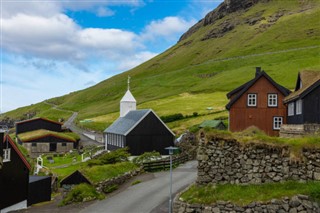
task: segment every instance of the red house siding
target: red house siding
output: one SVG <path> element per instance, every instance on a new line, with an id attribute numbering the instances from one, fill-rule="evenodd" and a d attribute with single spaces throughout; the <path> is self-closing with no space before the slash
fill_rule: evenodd
<path id="1" fill-rule="evenodd" d="M 283 123 L 286 123 L 286 118 L 287 112 L 286 108 L 283 104 L 284 95 L 273 85 L 263 76 L 255 82 L 231 107 L 229 113 L 230 118 L 229 125 L 230 131 L 241 131 L 251 126 L 255 126 L 262 130 L 267 134 L 273 136 L 279 136 L 279 130 L 273 130 L 273 117 L 278 116 L 283 118 Z M 249 93 L 257 94 L 257 107 L 247 107 L 247 97 Z M 278 107 L 268 107 L 268 94 L 273 93 L 278 95 L 278 101 L 277 99 Z M 231 100 L 236 96 L 237 95 L 232 95 Z"/>

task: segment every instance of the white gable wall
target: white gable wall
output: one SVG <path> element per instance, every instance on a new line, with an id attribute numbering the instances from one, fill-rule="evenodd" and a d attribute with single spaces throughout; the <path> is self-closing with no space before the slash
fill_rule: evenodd
<path id="1" fill-rule="evenodd" d="M 136 110 L 136 102 L 126 101 L 121 101 L 120 104 L 120 117 L 124 117 L 129 111 Z"/>

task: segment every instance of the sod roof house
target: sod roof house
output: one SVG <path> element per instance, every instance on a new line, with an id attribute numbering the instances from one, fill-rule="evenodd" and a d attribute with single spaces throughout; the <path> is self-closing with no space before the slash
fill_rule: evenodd
<path id="1" fill-rule="evenodd" d="M 31 153 L 37 154 L 49 152 L 66 152 L 70 150 L 74 149 L 78 147 L 79 139 L 73 134 L 69 132 L 62 132 L 62 123 L 56 122 L 48 119 L 42 118 L 37 118 L 18 122 L 16 124 L 16 133 L 18 143 L 22 145 Z"/>
<path id="2" fill-rule="evenodd" d="M 29 177 L 30 165 L 8 134 L 4 136 L 2 131 L 0 134 L 1 139 L 0 141 L 2 145 L 3 149 L 3 165 L 0 171 L 0 212 L 6 212 L 14 210 L 22 209 L 27 207 L 28 191 Z"/>
<path id="3" fill-rule="evenodd" d="M 298 76 L 296 84 L 295 91 L 289 95 L 284 99 L 284 103 L 288 105 L 287 124 L 302 124 L 311 123 L 320 124 L 320 71 L 303 71 L 298 74 Z"/>
<path id="4" fill-rule="evenodd" d="M 207 121 L 203 121 L 199 126 L 199 128 L 209 128 L 222 130 L 226 130 L 227 128 L 225 124 L 224 125 L 223 121 L 219 120 L 205 120 Z"/>
<path id="5" fill-rule="evenodd" d="M 275 82 L 266 72 L 262 71 L 260 67 L 256 67 L 256 76 L 251 80 L 233 90 L 227 94 L 228 99 L 230 100 L 226 107 L 229 111 L 229 127 L 230 131 L 241 131 L 251 126 L 255 126 L 262 130 L 267 134 L 273 136 L 278 136 L 281 125 L 286 122 L 286 107 L 283 103 L 283 100 L 291 91 Z"/>
<path id="6" fill-rule="evenodd" d="M 128 86 L 128 89 L 124 96 L 120 102 L 120 117 L 111 125 L 104 131 L 105 144 L 106 150 L 114 150 L 119 148 L 128 147 L 129 151 L 132 155 L 138 155 L 142 154 L 146 152 L 156 151 L 162 154 L 168 154 L 168 151 L 164 148 L 174 145 L 174 134 L 162 121 L 156 114 L 153 110 L 150 109 L 136 110 L 136 102 L 130 91 Z"/>

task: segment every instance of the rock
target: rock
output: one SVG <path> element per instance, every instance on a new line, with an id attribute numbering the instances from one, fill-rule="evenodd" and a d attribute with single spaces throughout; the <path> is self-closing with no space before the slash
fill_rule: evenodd
<path id="1" fill-rule="evenodd" d="M 297 196 L 293 196 L 289 202 L 290 207 L 297 207 L 301 205 L 301 201 Z"/>
<path id="2" fill-rule="evenodd" d="M 320 180 L 320 173 L 318 172 L 314 172 L 314 179 L 316 180 Z"/>
<path id="3" fill-rule="evenodd" d="M 220 213 L 220 209 L 221 208 L 216 207 L 212 208 L 212 213 Z"/>

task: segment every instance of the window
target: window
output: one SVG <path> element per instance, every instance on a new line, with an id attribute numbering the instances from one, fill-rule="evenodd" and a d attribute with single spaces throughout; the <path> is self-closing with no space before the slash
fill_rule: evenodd
<path id="1" fill-rule="evenodd" d="M 66 146 L 67 144 L 66 143 L 62 143 L 62 146 Z"/>
<path id="2" fill-rule="evenodd" d="M 273 120 L 273 129 L 275 130 L 279 130 L 283 122 L 283 117 L 274 117 Z"/>
<path id="3" fill-rule="evenodd" d="M 277 94 L 268 94 L 268 106 L 271 107 L 277 107 Z"/>
<path id="4" fill-rule="evenodd" d="M 294 114 L 294 103 L 292 102 L 293 103 L 289 103 L 288 106 L 288 116 L 293 116 Z"/>
<path id="5" fill-rule="evenodd" d="M 302 114 L 302 100 L 300 99 L 296 101 L 296 114 L 299 115 L 297 114 Z"/>
<path id="6" fill-rule="evenodd" d="M 247 105 L 250 106 L 256 106 L 257 104 L 257 99 L 256 101 L 257 97 L 257 94 L 248 94 Z"/>
<path id="7" fill-rule="evenodd" d="M 2 150 L 4 151 L 3 160 L 3 162 L 7 162 L 10 161 L 11 151 L 11 149 L 9 148 L 7 149 Z"/>
<path id="8" fill-rule="evenodd" d="M 37 143 L 32 143 L 32 147 L 36 147 L 37 145 Z"/>

